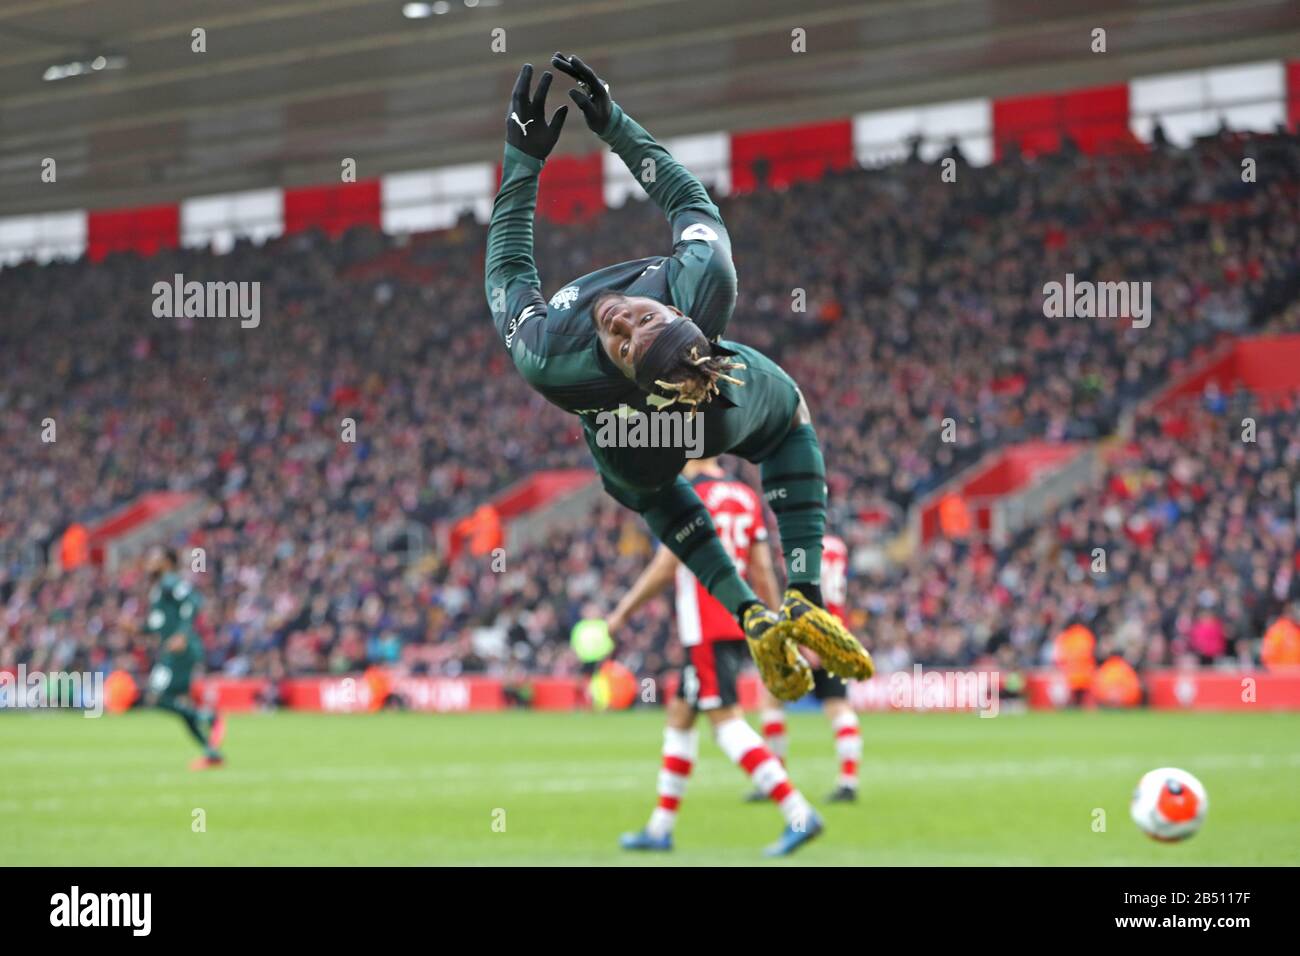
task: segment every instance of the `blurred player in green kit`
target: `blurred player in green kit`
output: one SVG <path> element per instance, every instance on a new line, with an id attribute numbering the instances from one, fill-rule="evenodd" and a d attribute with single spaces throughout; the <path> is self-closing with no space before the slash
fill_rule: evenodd
<path id="1" fill-rule="evenodd" d="M 190 694 L 193 669 L 203 660 L 203 647 L 194 626 L 201 599 L 191 583 L 179 574 L 177 554 L 169 548 L 157 547 L 150 553 L 146 566 L 151 583 L 150 606 L 144 631 L 160 638 L 161 645 L 146 688 L 145 704 L 177 714 L 203 750 L 203 755 L 191 764 L 191 769 L 208 769 L 221 766 L 225 760 L 218 749 L 224 734 L 224 720 L 216 711 L 197 708 Z"/>

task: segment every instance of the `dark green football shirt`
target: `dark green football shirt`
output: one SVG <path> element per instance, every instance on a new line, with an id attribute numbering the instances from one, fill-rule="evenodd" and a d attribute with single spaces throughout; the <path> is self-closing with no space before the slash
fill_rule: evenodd
<path id="1" fill-rule="evenodd" d="M 532 254 L 534 211 L 542 162 L 506 145 L 501 184 L 489 226 L 486 262 L 486 293 L 497 329 L 519 372 L 541 395 L 567 411 L 582 415 L 617 408 L 621 403 L 643 408 L 646 395 L 611 362 L 601 347 L 592 321 L 591 306 L 600 293 L 608 291 L 653 298 L 676 307 L 693 319 L 711 341 L 724 333 L 736 301 L 736 277 L 727 233 L 704 185 L 615 104 L 609 128 L 602 137 L 636 176 L 653 169 L 653 180 L 639 179 L 669 220 L 673 237 L 672 254 L 614 264 L 565 283 L 548 300 L 543 296 Z"/>
<path id="2" fill-rule="evenodd" d="M 555 405 L 582 417 L 585 437 L 608 490 L 633 508 L 638 495 L 671 483 L 686 460 L 683 449 L 601 447 L 596 439 L 598 413 L 619 410 L 654 411 L 663 399 L 645 393 L 616 367 L 601 348 L 590 310 L 599 294 L 609 291 L 653 298 L 677 308 L 692 319 L 710 341 L 723 341 L 748 367 L 735 373 L 746 385 L 719 384 L 724 401 L 713 401 L 702 411 L 705 457 L 730 452 L 758 461 L 787 433 L 799 396 L 793 381 L 775 363 L 748 347 L 722 339 L 735 308 L 737 283 L 728 233 L 703 184 L 615 104 L 610 125 L 601 138 L 615 151 L 665 214 L 672 230 L 672 254 L 614 264 L 567 282 L 547 300 L 542 293 L 532 253 L 534 216 L 542 162 L 506 145 L 500 189 L 496 198 L 488 231 L 485 289 L 495 326 L 517 369 L 534 388 Z"/>
<path id="3" fill-rule="evenodd" d="M 146 621 L 146 631 L 160 637 L 164 642 L 177 633 L 185 633 L 191 645 L 197 645 L 197 633 L 195 629 L 195 619 L 202 600 L 191 583 L 175 572 L 165 573 L 150 592 L 150 608 Z"/>

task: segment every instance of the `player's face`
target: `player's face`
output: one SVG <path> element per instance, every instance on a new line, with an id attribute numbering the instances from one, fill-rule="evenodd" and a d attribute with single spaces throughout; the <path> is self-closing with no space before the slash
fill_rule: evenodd
<path id="1" fill-rule="evenodd" d="M 150 579 L 157 580 L 170 569 L 170 560 L 166 552 L 161 548 L 154 547 L 148 554 L 146 561 L 146 572 Z"/>
<path id="2" fill-rule="evenodd" d="M 651 298 L 610 294 L 599 297 L 594 304 L 592 315 L 601 345 L 611 360 L 630 378 L 634 378 L 636 362 L 671 318 L 683 316 L 680 311 Z"/>
<path id="3" fill-rule="evenodd" d="M 165 557 L 159 549 L 154 549 L 150 551 L 146 560 L 146 572 L 150 579 L 157 579 L 164 573 L 166 562 Z"/>

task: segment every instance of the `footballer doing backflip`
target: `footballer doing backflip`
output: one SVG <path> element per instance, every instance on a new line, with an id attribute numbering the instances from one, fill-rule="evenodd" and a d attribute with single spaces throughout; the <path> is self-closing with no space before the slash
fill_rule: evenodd
<path id="1" fill-rule="evenodd" d="M 624 834 L 620 843 L 627 850 L 671 851 L 673 826 L 698 754 L 697 717 L 703 711 L 712 725 L 715 740 L 728 758 L 751 778 L 757 795 L 778 805 L 787 823 L 779 839 L 767 848 L 767 855 L 787 855 L 823 831 L 822 821 L 793 784 L 779 759 L 745 720 L 738 698 L 737 678 L 749 658 L 743 634 L 734 617 L 715 600 L 667 548 L 662 547 L 608 618 L 610 630 L 617 633 L 636 610 L 675 582 L 678 634 L 689 660 L 681 672 L 675 698 L 669 702 L 656 806 L 644 830 Z M 688 461 L 683 472 L 709 512 L 726 551 L 766 605 L 779 603 L 779 592 L 764 525 L 761 500 L 750 486 L 728 475 L 714 459 Z"/>
<path id="2" fill-rule="evenodd" d="M 615 264 L 567 283 L 547 303 L 533 259 L 533 226 L 540 172 L 562 129 L 568 107 L 561 107 L 548 124 L 544 105 L 552 76 L 545 72 L 532 92 L 532 66 L 522 67 L 508 111 L 501 182 L 487 236 L 485 289 L 497 330 L 518 371 L 549 401 L 581 418 L 584 433 L 607 493 L 645 518 L 653 533 L 740 623 L 765 685 L 780 699 L 795 700 L 812 688 L 812 674 L 795 645 L 810 647 L 832 673 L 863 679 L 873 673 L 870 657 L 851 633 L 822 607 L 819 581 L 826 494 L 824 464 L 806 405 L 792 378 L 755 349 L 722 338 L 736 302 L 736 282 L 728 234 L 703 185 L 612 100 L 607 87 L 581 59 L 555 54 L 551 63 L 580 83 L 570 94 L 592 129 L 636 175 L 651 167 L 655 175 L 639 180 L 671 223 L 673 253 Z M 687 459 L 685 448 L 609 447 L 596 440 L 601 413 L 649 414 L 675 407 L 702 415 L 703 458 L 729 453 L 760 465 L 764 495 L 776 513 L 789 584 L 779 615 L 763 605 L 732 562 L 702 501 L 680 473 Z"/>

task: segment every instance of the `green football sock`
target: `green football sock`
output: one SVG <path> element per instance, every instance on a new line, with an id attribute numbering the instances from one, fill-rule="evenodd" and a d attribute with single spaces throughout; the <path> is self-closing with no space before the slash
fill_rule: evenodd
<path id="1" fill-rule="evenodd" d="M 745 605 L 757 601 L 756 595 L 739 574 L 734 563 L 724 549 L 708 511 L 689 482 L 679 475 L 673 483 L 639 500 L 647 507 L 638 508 L 655 535 L 700 581 L 708 592 L 734 615 L 739 617 Z"/>
<path id="2" fill-rule="evenodd" d="M 792 428 L 780 445 L 760 466 L 764 496 L 776 516 L 786 567 L 789 586 L 819 585 L 827 499 L 824 461 L 815 432 L 809 423 Z"/>
<path id="3" fill-rule="evenodd" d="M 160 699 L 158 703 L 159 708 L 177 714 L 182 720 L 189 731 L 207 754 L 212 755 L 207 736 L 202 727 L 202 720 L 197 710 L 185 703 L 172 699 Z"/>

